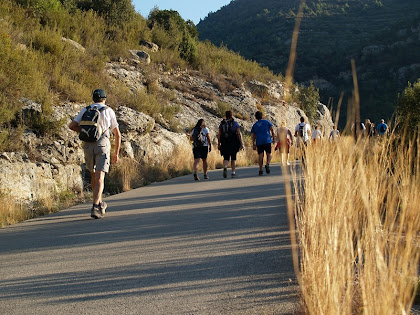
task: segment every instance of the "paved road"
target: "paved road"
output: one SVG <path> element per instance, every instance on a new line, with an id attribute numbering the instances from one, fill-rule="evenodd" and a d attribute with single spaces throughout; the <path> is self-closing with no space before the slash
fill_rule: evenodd
<path id="1" fill-rule="evenodd" d="M 290 314 L 296 309 L 297 289 L 292 263 L 283 183 L 284 179 L 278 166 L 274 166 L 271 175 L 255 176 L 259 171 L 254 167 L 238 169 L 238 179 L 222 179 L 220 170 L 210 172 L 210 181 L 193 182 L 191 175 L 148 186 L 106 198 L 109 207 L 106 218 L 99 220 L 90 219 L 90 205 L 79 205 L 55 214 L 0 229 L 0 314 Z"/>

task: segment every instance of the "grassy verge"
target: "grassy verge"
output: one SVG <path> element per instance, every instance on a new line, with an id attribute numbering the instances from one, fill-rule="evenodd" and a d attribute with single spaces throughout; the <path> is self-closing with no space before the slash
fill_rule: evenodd
<path id="1" fill-rule="evenodd" d="M 70 191 L 62 191 L 59 195 L 46 192 L 43 197 L 32 203 L 18 202 L 8 194 L 4 192 L 0 192 L 0 204 L 2 205 L 0 208 L 0 227 L 14 224 L 33 218 L 53 213 L 81 202 L 83 199 L 83 195 L 77 195 Z"/>
<path id="2" fill-rule="evenodd" d="M 420 166 L 419 143 L 414 141 L 408 142 L 395 136 L 388 138 L 369 141 L 360 140 L 356 144 L 352 138 L 341 138 L 341 141 L 309 146 L 306 152 L 304 179 L 294 181 L 294 222 L 296 224 L 297 246 L 294 254 L 305 314 L 408 314 L 415 298 L 418 279 L 420 215 L 419 209 L 420 199 Z"/>

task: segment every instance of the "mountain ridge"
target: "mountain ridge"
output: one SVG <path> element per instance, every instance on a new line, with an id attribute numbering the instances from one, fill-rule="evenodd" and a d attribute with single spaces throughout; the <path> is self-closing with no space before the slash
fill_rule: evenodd
<path id="1" fill-rule="evenodd" d="M 420 34 L 418 28 L 420 24 L 420 2 L 409 0 L 402 1 L 390 0 L 377 1 L 373 0 L 358 0 L 348 1 L 326 0 L 307 1 L 299 35 L 295 73 L 296 81 L 307 84 L 311 81 L 320 88 L 321 102 L 328 103 L 330 96 L 337 100 L 342 90 L 347 98 L 351 97 L 352 87 L 350 60 L 355 59 L 358 70 L 362 116 L 377 120 L 381 118 L 390 118 L 394 110 L 395 99 L 409 81 L 414 82 L 420 75 L 420 69 L 416 65 L 420 59 Z M 298 6 L 301 1 L 260 1 L 236 0 L 216 12 L 209 15 L 197 25 L 200 39 L 209 40 L 217 45 L 222 44 L 248 58 L 268 67 L 275 72 L 284 74 L 288 61 L 291 38 Z M 378 50 L 368 48 L 380 45 L 386 45 Z"/>

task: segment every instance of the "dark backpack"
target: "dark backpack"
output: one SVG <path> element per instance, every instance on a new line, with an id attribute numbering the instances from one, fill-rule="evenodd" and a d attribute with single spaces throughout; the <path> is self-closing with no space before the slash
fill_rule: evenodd
<path id="1" fill-rule="evenodd" d="M 201 133 L 201 129 L 197 129 L 195 128 L 192 133 L 193 143 L 195 148 L 200 148 L 204 146 L 205 145 L 205 141 L 204 137 Z"/>
<path id="2" fill-rule="evenodd" d="M 225 144 L 226 143 L 234 143 L 237 139 L 237 135 L 236 131 L 233 130 L 233 123 L 235 123 L 231 120 L 226 120 L 224 119 L 221 123 L 220 129 L 221 131 L 221 143 Z"/>
<path id="3" fill-rule="evenodd" d="M 105 131 L 103 131 L 100 124 L 101 120 L 101 112 L 107 107 L 105 106 L 99 109 L 97 106 L 87 106 L 85 112 L 82 117 L 80 124 L 80 128 L 79 139 L 86 142 L 95 142 L 99 140 Z"/>
<path id="4" fill-rule="evenodd" d="M 303 138 L 304 136 L 304 129 L 306 124 L 300 124 L 299 127 L 299 136 Z"/>
<path id="5" fill-rule="evenodd" d="M 386 128 L 385 124 L 382 124 L 380 127 L 380 131 L 381 133 L 385 133 L 386 132 Z"/>

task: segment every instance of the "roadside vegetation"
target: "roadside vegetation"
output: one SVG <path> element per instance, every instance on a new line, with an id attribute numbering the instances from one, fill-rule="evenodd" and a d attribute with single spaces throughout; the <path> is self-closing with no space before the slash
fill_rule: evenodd
<path id="1" fill-rule="evenodd" d="M 302 307 L 305 313 L 312 314 L 409 314 L 415 297 L 418 281 L 420 215 L 418 208 L 420 201 L 420 167 L 419 134 L 408 131 L 405 135 L 392 133 L 391 137 L 371 140 L 363 139 L 355 142 L 353 137 L 344 137 L 333 143 L 325 142 L 320 145 L 309 146 L 306 152 L 305 164 L 302 180 L 294 180 L 295 200 L 292 216 L 296 225 L 297 245 L 294 255 L 302 299 Z"/>

